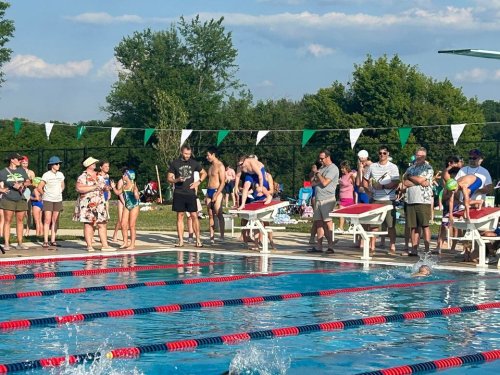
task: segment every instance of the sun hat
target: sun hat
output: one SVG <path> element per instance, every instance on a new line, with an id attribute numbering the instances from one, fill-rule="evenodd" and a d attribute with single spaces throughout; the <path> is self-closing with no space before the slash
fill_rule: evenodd
<path id="1" fill-rule="evenodd" d="M 452 191 L 457 189 L 458 187 L 458 182 L 454 179 L 450 178 L 446 183 L 446 189 Z"/>
<path id="2" fill-rule="evenodd" d="M 363 159 L 365 159 L 369 157 L 369 153 L 365 150 L 360 150 L 357 155 L 358 155 L 358 158 Z"/>
<path id="3" fill-rule="evenodd" d="M 88 157 L 88 158 L 84 160 L 83 165 L 83 166 L 87 168 L 88 167 L 93 164 L 95 164 L 100 161 L 99 160 L 92 157 Z"/>
<path id="4" fill-rule="evenodd" d="M 50 165 L 62 163 L 62 160 L 57 156 L 51 156 L 49 159 L 47 164 Z"/>

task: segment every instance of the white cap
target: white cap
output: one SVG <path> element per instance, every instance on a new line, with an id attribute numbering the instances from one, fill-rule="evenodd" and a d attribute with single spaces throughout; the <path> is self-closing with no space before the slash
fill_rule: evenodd
<path id="1" fill-rule="evenodd" d="M 366 150 L 362 150 L 358 152 L 358 158 L 363 159 L 364 159 L 368 158 L 369 154 L 368 153 Z"/>

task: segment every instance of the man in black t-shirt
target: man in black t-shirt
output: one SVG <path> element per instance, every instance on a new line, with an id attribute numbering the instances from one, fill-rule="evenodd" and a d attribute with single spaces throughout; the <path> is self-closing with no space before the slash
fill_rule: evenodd
<path id="1" fill-rule="evenodd" d="M 200 227 L 197 214 L 198 209 L 197 206 L 196 195 L 197 187 L 206 179 L 207 175 L 206 171 L 201 166 L 201 164 L 192 158 L 192 151 L 189 146 L 185 145 L 181 147 L 181 154 L 180 158 L 173 161 L 170 165 L 167 177 L 169 183 L 174 185 L 174 189 L 172 210 L 177 212 L 177 223 L 178 243 L 174 246 L 181 247 L 184 245 L 183 239 L 184 231 L 184 215 L 185 211 L 191 217 L 193 224 L 193 229 L 196 239 L 196 247 L 202 247 L 200 232 Z"/>

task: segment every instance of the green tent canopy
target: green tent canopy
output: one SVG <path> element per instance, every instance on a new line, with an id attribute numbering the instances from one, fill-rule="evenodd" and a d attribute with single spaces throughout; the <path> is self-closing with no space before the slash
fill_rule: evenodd
<path id="1" fill-rule="evenodd" d="M 496 59 L 500 59 L 500 52 L 498 51 L 492 51 L 476 49 L 460 49 L 456 50 L 441 50 L 437 52 L 440 53 L 444 53 L 461 55 L 468 56 L 486 58 Z"/>

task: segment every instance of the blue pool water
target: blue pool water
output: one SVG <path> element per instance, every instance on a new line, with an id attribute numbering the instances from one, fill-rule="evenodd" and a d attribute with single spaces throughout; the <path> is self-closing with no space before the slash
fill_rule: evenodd
<path id="1" fill-rule="evenodd" d="M 406 312 L 476 304 L 500 300 L 499 279 L 485 279 L 474 273 L 437 270 L 426 280 L 461 280 L 451 284 L 437 284 L 401 289 L 385 289 L 323 297 L 310 297 L 245 306 L 236 306 L 162 314 L 158 313 L 113 319 L 109 318 L 58 326 L 36 327 L 24 330 L 0 331 L 0 363 L 10 363 L 55 356 L 101 351 L 106 352 L 113 348 L 153 344 L 182 339 L 199 338 L 226 334 Z M 355 328 L 342 331 L 318 332 L 297 336 L 242 342 L 238 344 L 207 346 L 188 351 L 150 353 L 133 360 L 106 360 L 84 366 L 31 371 L 36 374 L 221 374 L 231 369 L 238 374 L 303 374 L 311 370 L 318 374 L 350 374 L 500 348 L 500 312 L 498 308 L 484 311 Z M 0 300 L 0 321 L 34 318 L 171 304 L 353 287 L 424 281 L 410 278 L 411 268 L 372 266 L 368 271 L 355 264 L 283 259 L 274 258 L 267 261 L 268 272 L 318 270 L 330 270 L 330 273 L 298 273 L 272 277 L 254 278 L 225 283 L 211 283 L 130 289 L 110 292 L 93 292 L 73 295 L 61 294 L 48 297 Z M 170 280 L 261 272 L 262 258 L 179 252 L 143 256 L 4 267 L 0 267 L 0 274 L 64 271 L 186 262 L 225 262 L 219 265 L 81 277 L 0 281 L 0 293 L 81 287 L 160 280 Z M 447 370 L 448 374 L 500 374 L 500 361 Z"/>

